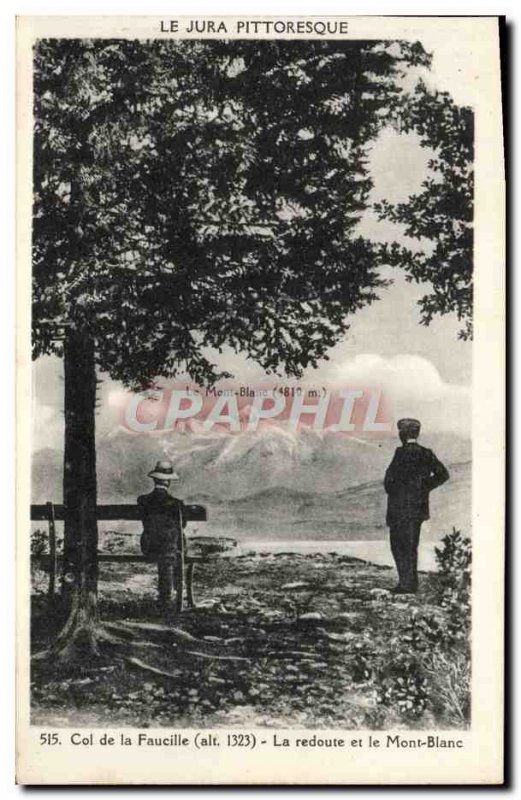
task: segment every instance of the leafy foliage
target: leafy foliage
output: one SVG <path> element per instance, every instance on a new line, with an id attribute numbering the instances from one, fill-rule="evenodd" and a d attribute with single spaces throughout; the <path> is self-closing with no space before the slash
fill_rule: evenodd
<path id="1" fill-rule="evenodd" d="M 318 360 L 348 327 L 346 317 L 374 299 L 383 282 L 378 275 L 374 243 L 354 234 L 372 185 L 366 165 L 366 148 L 401 101 L 400 77 L 407 68 L 430 61 L 420 44 L 393 42 L 272 42 L 72 40 L 41 40 L 35 47 L 34 260 L 33 354 L 62 353 L 56 330 L 78 329 L 95 339 L 98 367 L 132 387 L 151 385 L 155 377 L 187 370 L 195 380 L 216 380 L 217 372 L 204 353 L 227 344 L 241 350 L 271 372 L 283 366 L 292 375 Z"/>
<path id="2" fill-rule="evenodd" d="M 38 528 L 31 531 L 30 544 L 30 552 L 32 557 L 40 557 L 49 553 L 49 535 L 47 531 L 43 529 Z M 63 549 L 63 535 L 58 534 L 56 537 L 56 549 L 58 553 Z"/>
<path id="3" fill-rule="evenodd" d="M 472 558 L 471 541 L 454 528 L 452 533 L 446 535 L 442 541 L 443 547 L 435 549 L 437 562 L 439 567 L 439 583 L 438 596 L 441 607 L 445 610 L 447 618 L 447 636 L 449 644 L 466 643 L 470 634 L 471 614 L 471 572 Z"/>
<path id="4" fill-rule="evenodd" d="M 443 547 L 435 549 L 437 565 L 439 569 L 441 598 L 442 604 L 447 591 L 456 591 L 463 602 L 467 602 L 471 583 L 471 570 L 472 558 L 471 541 L 460 532 L 454 529 L 441 540 Z"/>
<path id="5" fill-rule="evenodd" d="M 31 575 L 34 580 L 37 573 L 43 575 L 42 568 L 39 559 L 49 554 L 49 537 L 48 530 L 37 528 L 31 531 L 30 540 L 31 570 Z M 56 538 L 56 549 L 59 554 L 63 550 L 63 536 L 58 535 Z M 46 594 L 47 585 L 47 578 L 44 579 L 44 587 L 35 588 L 36 593 Z"/>
<path id="6" fill-rule="evenodd" d="M 30 552 L 32 557 L 39 557 L 45 555 L 48 551 L 48 536 L 45 530 L 40 529 L 36 529 L 31 532 L 30 545 Z"/>
<path id="7" fill-rule="evenodd" d="M 470 719 L 470 697 L 471 661 L 470 644 L 471 622 L 470 586 L 471 578 L 471 542 L 454 530 L 442 539 L 442 548 L 435 548 L 439 569 L 436 582 L 436 604 L 412 608 L 404 619 L 394 618 L 391 635 L 380 641 L 358 645 L 351 667 L 355 681 L 365 681 L 376 705 L 370 715 L 373 726 L 384 727 L 398 721 L 418 726 L 428 713 L 447 726 L 466 726 Z"/>
<path id="8" fill-rule="evenodd" d="M 426 709 L 429 696 L 427 682 L 416 660 L 404 655 L 393 660 L 389 670 L 381 679 L 376 701 L 385 706 L 396 709 L 401 717 L 411 720 L 419 719 Z"/>
<path id="9" fill-rule="evenodd" d="M 402 267 L 406 272 L 407 280 L 432 284 L 432 291 L 420 300 L 423 324 L 428 325 L 436 314 L 455 312 L 464 325 L 459 334 L 464 340 L 472 337 L 472 310 L 474 181 L 473 174 L 474 142 L 474 118 L 471 108 L 458 106 L 446 92 L 430 92 L 421 81 L 403 102 L 396 120 L 401 131 L 414 130 L 420 137 L 422 146 L 434 151 L 428 165 L 432 174 L 423 182 L 421 192 L 410 197 L 406 203 L 392 204 L 386 201 L 375 206 L 379 216 L 404 226 L 406 235 L 423 241 L 423 248 L 415 250 L 394 243 L 383 248 L 382 256 L 387 263 Z"/>

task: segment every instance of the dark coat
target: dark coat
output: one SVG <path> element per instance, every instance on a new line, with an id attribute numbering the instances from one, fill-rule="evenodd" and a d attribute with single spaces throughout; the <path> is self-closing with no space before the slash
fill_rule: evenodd
<path id="1" fill-rule="evenodd" d="M 186 521 L 183 502 L 171 495 L 164 489 L 156 488 L 148 494 L 138 497 L 137 502 L 141 512 L 141 519 L 143 523 L 143 534 L 141 538 L 141 546 L 143 554 L 150 558 L 162 555 L 171 555 L 175 553 L 178 538 L 182 527 L 186 526 Z"/>
<path id="2" fill-rule="evenodd" d="M 404 520 L 411 520 L 422 521 L 429 519 L 429 492 L 449 480 L 449 474 L 446 468 L 437 458 L 431 450 L 423 447 L 416 442 L 411 442 L 397 448 L 385 475 L 384 486 L 388 496 L 388 501 L 386 522 L 389 526 L 397 524 Z"/>

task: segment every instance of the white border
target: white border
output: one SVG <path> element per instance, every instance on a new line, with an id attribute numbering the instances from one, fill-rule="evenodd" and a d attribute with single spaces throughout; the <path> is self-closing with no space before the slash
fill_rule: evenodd
<path id="1" fill-rule="evenodd" d="M 70 3 L 63 2 L 31 3 L 22 2 L 15 4 L 8 1 L 1 6 L 3 41 L 1 51 L 2 64 L 1 77 L 6 84 L 4 94 L 4 124 L 0 132 L 2 139 L 3 181 L 7 196 L 8 206 L 3 215 L 5 253 L 6 257 L 2 290 L 3 312 L 0 316 L 3 372 L 12 376 L 13 360 L 13 271 L 9 268 L 14 262 L 12 229 L 11 194 L 14 181 L 13 130 L 5 121 L 14 116 L 7 111 L 12 108 L 13 62 L 13 17 L 15 13 L 70 14 Z M 362 3 L 342 3 L 276 2 L 254 3 L 246 9 L 248 14 L 347 14 L 417 14 L 419 9 L 417 2 L 401 2 L 394 4 L 366 0 Z M 12 654 L 5 653 L 0 673 L 0 684 L 4 693 L 2 705 L 4 720 L 2 728 L 1 764 L 2 786 L 8 796 L 20 790 L 13 786 L 12 736 L 9 731 L 13 705 L 12 684 Z M 3 509 L 9 508 L 11 513 L 5 518 L 4 539 L 2 551 L 4 570 L 2 585 L 4 609 L 11 609 L 14 589 L 13 584 L 11 533 L 13 529 L 13 471 L 8 461 L 4 461 L 5 465 L 2 484 L 4 495 Z M 424 14 L 506 14 L 515 25 L 519 16 L 518 3 L 500 2 L 451 2 L 423 3 L 420 10 Z M 143 3 L 127 1 L 111 2 L 79 2 L 74 5 L 74 12 L 83 14 L 108 13 L 143 13 Z M 175 14 L 239 13 L 245 10 L 243 2 L 202 3 L 195 2 L 175 4 Z M 2 418 L 5 422 L 4 452 L 12 453 L 13 407 L 12 393 L 5 385 L 1 400 Z M 161 3 L 152 12 L 172 14 L 172 5 Z M 12 642 L 12 624 L 7 613 L 2 617 L 9 628 L 3 634 Z M 518 281 L 514 299 L 519 302 L 521 289 Z M 517 83 L 518 70 L 516 66 L 512 80 Z M 152 790 L 146 789 L 137 794 L 145 795 Z M 521 488 L 515 481 L 514 494 Z M 519 546 L 515 566 L 519 567 Z M 442 790 L 445 796 L 452 795 L 451 791 Z M 517 327 L 514 340 L 519 344 Z M 514 539 L 516 531 L 512 529 L 511 538 Z M 363 795 L 354 790 L 350 794 Z M 516 447 L 520 444 L 516 436 Z"/>

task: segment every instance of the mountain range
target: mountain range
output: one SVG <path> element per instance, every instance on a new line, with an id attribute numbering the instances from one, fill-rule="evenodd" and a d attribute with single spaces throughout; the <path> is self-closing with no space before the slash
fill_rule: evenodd
<path id="1" fill-rule="evenodd" d="M 337 491 L 375 481 L 380 481 L 398 443 L 395 438 L 372 440 L 317 432 L 305 427 L 294 432 L 272 424 L 251 433 L 245 432 L 232 435 L 225 433 L 197 434 L 189 432 L 155 435 L 134 435 L 121 430 L 97 440 L 98 493 L 100 502 L 131 502 L 137 495 L 147 491 L 151 484 L 147 474 L 159 459 L 170 459 L 180 477 L 175 490 L 182 498 L 205 493 L 223 499 L 236 499 L 270 489 L 282 487 L 308 493 Z M 34 453 L 32 476 L 32 502 L 44 502 L 50 498 L 60 500 L 63 468 L 63 454 L 61 450 L 46 448 Z M 462 463 L 471 459 L 470 440 L 442 434 L 432 438 L 422 437 L 422 444 L 432 448 L 445 464 Z"/>
<path id="2" fill-rule="evenodd" d="M 397 444 L 397 439 L 367 440 L 327 433 L 323 434 L 304 427 L 294 432 L 273 424 L 256 432 L 199 434 L 188 432 L 157 436 L 129 434 L 121 430 L 97 440 L 98 497 L 100 503 L 129 503 L 152 487 L 147 474 L 159 459 L 170 459 L 182 480 L 172 486 L 173 493 L 189 502 L 198 502 L 208 506 L 209 518 L 203 532 L 253 539 L 380 539 L 385 536 L 385 495 L 382 484 L 383 475 Z M 454 525 L 468 531 L 470 527 L 471 482 L 470 441 L 439 434 L 436 438 L 421 437 L 423 445 L 432 447 L 451 472 L 451 481 L 432 494 L 430 532 L 436 538 Z M 61 501 L 62 453 L 52 448 L 34 453 L 32 475 L 32 502 Z"/>

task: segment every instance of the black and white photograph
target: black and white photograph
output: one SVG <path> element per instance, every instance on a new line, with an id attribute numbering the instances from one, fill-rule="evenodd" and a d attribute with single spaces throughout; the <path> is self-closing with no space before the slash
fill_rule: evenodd
<path id="1" fill-rule="evenodd" d="M 27 63 L 30 76 L 30 333 L 27 526 L 17 534 L 26 538 L 28 646 L 28 730 L 38 729 L 40 749 L 66 744 L 75 753 L 101 742 L 104 730 L 113 729 L 129 760 L 144 749 L 176 750 L 186 739 L 206 752 L 297 749 L 302 759 L 349 747 L 381 747 L 386 757 L 455 759 L 483 717 L 472 642 L 481 618 L 494 643 L 501 625 L 475 615 L 487 597 L 472 568 L 495 538 L 500 556 L 502 528 L 481 534 L 474 500 L 487 484 L 478 461 L 489 453 L 477 425 L 476 371 L 487 319 L 476 314 L 476 150 L 483 85 L 468 72 L 475 36 L 459 49 L 425 18 L 393 35 L 373 17 L 370 35 L 357 35 L 357 18 L 153 18 L 149 35 L 100 31 L 102 17 L 83 36 L 34 34 Z M 490 294 L 490 344 L 501 331 L 501 296 Z M 501 436 L 502 410 L 492 371 L 489 401 Z M 499 242 L 490 275 L 504 271 L 504 254 Z M 490 504 L 503 521 L 495 482 L 490 481 Z M 482 30 L 493 40 L 499 20 L 490 17 Z M 171 765 L 169 783 L 186 782 Z M 501 199 L 498 193 L 496 230 L 501 231 Z M 490 559 L 491 588 L 498 577 Z"/>

